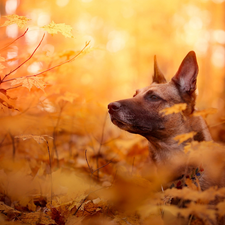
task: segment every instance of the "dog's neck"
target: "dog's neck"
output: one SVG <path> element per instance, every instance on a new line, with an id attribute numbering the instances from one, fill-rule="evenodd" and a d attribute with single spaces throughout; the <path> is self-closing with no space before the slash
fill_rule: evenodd
<path id="1" fill-rule="evenodd" d="M 152 159 L 156 164 L 157 165 L 169 163 L 167 162 L 171 160 L 171 156 L 183 154 L 184 153 L 183 151 L 184 147 L 187 142 L 180 144 L 173 138 L 180 134 L 184 134 L 193 131 L 197 133 L 194 137 L 194 140 L 199 142 L 204 141 L 211 141 L 212 139 L 206 123 L 202 117 L 200 116 L 196 117 L 192 116 L 188 117 L 187 117 L 185 122 L 182 127 L 176 128 L 177 132 L 176 132 L 171 136 L 167 138 L 161 139 L 150 137 L 145 137 L 147 138 L 149 142 L 150 154 Z"/>

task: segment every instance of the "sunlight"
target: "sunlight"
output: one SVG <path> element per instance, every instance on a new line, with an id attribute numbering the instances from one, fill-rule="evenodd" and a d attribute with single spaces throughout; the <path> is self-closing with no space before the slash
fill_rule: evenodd
<path id="1" fill-rule="evenodd" d="M 39 62 L 35 62 L 31 64 L 27 69 L 28 72 L 32 74 L 37 73 L 40 69 L 42 64 Z"/>
<path id="2" fill-rule="evenodd" d="M 83 2 L 88 3 L 92 1 L 93 0 L 80 0 Z"/>
<path id="3" fill-rule="evenodd" d="M 7 0 L 5 6 L 5 10 L 7 14 L 11 14 L 15 13 L 16 10 L 18 6 L 18 4 L 17 0 Z"/>
<path id="4" fill-rule="evenodd" d="M 7 58 L 8 62 L 6 63 L 10 66 L 14 66 L 13 65 L 17 64 L 18 60 L 16 59 L 18 55 L 18 50 L 16 46 L 14 49 L 14 51 L 8 51 L 7 54 Z"/>
<path id="5" fill-rule="evenodd" d="M 68 4 L 70 0 L 56 0 L 56 4 L 60 7 L 63 7 L 67 5 Z"/>
<path id="6" fill-rule="evenodd" d="M 214 30 L 213 33 L 213 39 L 217 42 L 221 44 L 225 44 L 225 31 L 223 30 Z"/>
<path id="7" fill-rule="evenodd" d="M 127 34 L 124 32 L 113 31 L 109 33 L 108 37 L 109 41 L 108 40 L 107 45 L 106 47 L 108 51 L 112 52 L 116 52 L 122 50 L 125 46 L 126 41 L 128 34 Z"/>
<path id="8" fill-rule="evenodd" d="M 211 0 L 215 3 L 219 3 L 217 4 L 222 3 L 225 1 L 223 0 Z"/>
<path id="9" fill-rule="evenodd" d="M 211 58 L 213 64 L 217 67 L 220 67 L 221 68 L 225 66 L 225 48 L 221 46 L 216 46 L 213 51 L 212 58 L 212 60 Z"/>
<path id="10" fill-rule="evenodd" d="M 38 15 L 37 24 L 37 25 L 41 27 L 47 25 L 49 22 L 50 24 L 50 21 L 51 19 L 49 14 L 45 13 L 41 13 Z"/>
<path id="11" fill-rule="evenodd" d="M 6 27 L 6 35 L 10 38 L 16 38 L 18 35 L 19 30 L 18 32 L 18 26 L 15 24 L 13 24 Z"/>
<path id="12" fill-rule="evenodd" d="M 26 42 L 30 45 L 35 44 L 38 40 L 40 32 L 40 28 L 38 27 L 31 27 L 29 32 L 26 34 L 25 39 L 26 37 Z"/>
<path id="13" fill-rule="evenodd" d="M 91 83 L 92 81 L 93 83 L 93 79 L 91 75 L 87 73 L 81 76 L 81 83 L 85 85 L 87 85 Z"/>

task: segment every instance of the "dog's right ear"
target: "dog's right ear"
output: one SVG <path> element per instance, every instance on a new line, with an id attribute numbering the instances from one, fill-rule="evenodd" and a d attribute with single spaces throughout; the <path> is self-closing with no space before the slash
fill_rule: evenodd
<path id="1" fill-rule="evenodd" d="M 191 95 L 196 89 L 196 83 L 198 72 L 198 66 L 195 52 L 194 51 L 190 51 L 183 60 L 177 72 L 173 78 L 172 79 L 172 80 L 183 94 L 185 93 Z"/>
<path id="2" fill-rule="evenodd" d="M 157 64 L 156 55 L 154 57 L 154 69 L 153 82 L 158 83 L 165 83 L 167 82 L 163 74 L 162 73 L 159 69 Z"/>

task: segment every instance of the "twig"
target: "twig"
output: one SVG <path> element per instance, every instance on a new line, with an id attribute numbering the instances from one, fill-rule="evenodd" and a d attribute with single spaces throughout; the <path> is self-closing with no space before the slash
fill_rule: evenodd
<path id="1" fill-rule="evenodd" d="M 29 28 L 27 28 L 25 32 L 20 36 L 10 43 L 4 47 L 0 49 L 0 51 L 4 50 L 5 49 L 15 42 L 26 34 Z"/>
<path id="2" fill-rule="evenodd" d="M 51 182 L 50 180 L 51 184 L 51 202 L 52 204 L 53 193 L 53 189 L 52 174 L 52 164 L 50 151 L 48 142 L 45 138 L 46 143 L 49 156 L 49 160 L 50 172 L 50 176 Z"/>
<path id="3" fill-rule="evenodd" d="M 12 140 L 13 154 L 13 161 L 15 158 L 16 148 L 15 143 L 15 139 L 11 133 L 10 131 L 9 134 Z"/>
<path id="4" fill-rule="evenodd" d="M 53 129 L 53 141 L 54 151 L 56 155 L 57 161 L 57 165 L 59 168 L 59 161 L 58 152 L 56 144 L 57 128 L 58 127 L 61 116 L 63 109 L 65 106 L 67 102 L 65 102 L 65 104 L 60 107 L 60 111 L 58 116 L 56 124 Z"/>
<path id="5" fill-rule="evenodd" d="M 104 189 L 106 187 L 102 187 L 98 189 L 93 191 L 89 192 L 89 194 L 87 194 L 87 196 L 83 199 L 81 203 L 78 207 L 74 214 L 72 215 L 76 215 L 76 214 L 86 200 L 89 196 L 91 194 L 100 190 Z"/>
<path id="6" fill-rule="evenodd" d="M 99 172 L 100 169 L 103 168 L 112 162 L 112 161 L 111 159 L 108 163 L 98 168 L 92 172 L 92 174 L 96 172 L 97 170 Z M 98 172 L 98 174 L 99 174 L 99 173 Z"/>
<path id="7" fill-rule="evenodd" d="M 14 87 L 10 87 L 4 90 L 6 90 L 6 91 L 17 88 L 22 86 L 22 84 Z"/>
<path id="8" fill-rule="evenodd" d="M 45 35 L 44 33 L 41 40 L 33 52 L 27 60 L 26 60 L 13 70 L 4 76 L 2 80 L 2 83 L 5 82 L 7 81 L 4 81 L 6 77 L 7 77 L 17 70 L 28 61 L 29 61 L 40 46 L 45 36 Z"/>
<path id="9" fill-rule="evenodd" d="M 99 163 L 98 158 L 100 157 L 98 157 L 100 154 L 101 148 L 103 143 L 104 133 L 106 122 L 107 117 L 108 113 L 107 113 L 104 120 L 102 131 L 100 143 L 96 159 L 96 167 L 99 168 Z M 99 169 L 96 169 L 98 170 L 94 170 L 98 172 L 97 174 L 97 178 L 99 178 Z"/>
<path id="10" fill-rule="evenodd" d="M 2 144 L 7 136 L 7 134 L 5 134 L 5 135 L 1 141 L 0 144 L 0 148 Z"/>
<path id="11" fill-rule="evenodd" d="M 89 164 L 87 157 L 87 150 L 85 150 L 85 156 L 88 167 L 91 173 L 93 173 L 93 171 Z"/>
<path id="12" fill-rule="evenodd" d="M 83 48 L 73 57 L 72 58 L 61 63 L 57 65 L 47 69 L 39 73 L 32 75 L 22 76 L 24 77 L 13 78 L 6 80 L 2 81 L 2 83 L 7 82 L 20 78 L 29 77 L 33 77 L 38 76 L 42 74 L 58 67 L 65 64 L 70 62 L 77 58 L 82 52 L 86 49 L 90 42 L 87 42 Z"/>
<path id="13" fill-rule="evenodd" d="M 133 174 L 134 166 L 135 157 L 133 157 L 132 167 L 131 174 L 132 175 Z"/>

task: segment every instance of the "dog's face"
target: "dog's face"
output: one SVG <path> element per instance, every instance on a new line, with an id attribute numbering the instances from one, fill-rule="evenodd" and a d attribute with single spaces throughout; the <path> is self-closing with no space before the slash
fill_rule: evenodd
<path id="1" fill-rule="evenodd" d="M 112 122 L 120 128 L 129 132 L 134 133 L 140 134 L 144 136 L 147 134 L 152 133 L 156 135 L 156 131 L 165 130 L 165 125 L 166 119 L 160 111 L 166 107 L 169 107 L 173 105 L 182 101 L 178 94 L 178 91 L 175 87 L 173 83 L 165 84 L 160 84 L 154 83 L 149 86 L 138 90 L 137 90 L 133 97 L 133 98 L 122 100 L 116 102 L 110 103 L 108 107 L 111 119 Z"/>
<path id="2" fill-rule="evenodd" d="M 192 113 L 194 109 L 195 99 L 196 80 L 198 69 L 196 58 L 194 52 L 190 52 L 183 61 L 177 73 L 168 84 L 159 69 L 155 60 L 155 70 L 153 78 L 153 82 L 150 86 L 140 89 L 138 89 L 132 98 L 113 102 L 108 105 L 109 112 L 112 122 L 120 128 L 129 132 L 139 134 L 146 137 L 162 138 L 168 135 L 171 135 L 172 130 L 181 123 L 182 117 L 180 114 L 176 114 L 165 116 L 160 112 L 165 108 L 180 103 L 187 103 L 188 106 L 185 113 L 187 115 Z"/>

